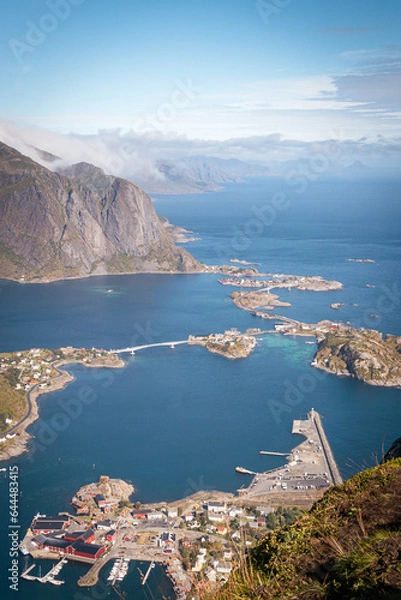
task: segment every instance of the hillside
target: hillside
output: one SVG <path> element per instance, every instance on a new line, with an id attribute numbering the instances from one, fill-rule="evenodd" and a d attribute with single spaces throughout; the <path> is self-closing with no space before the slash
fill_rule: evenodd
<path id="1" fill-rule="evenodd" d="M 371 385 L 401 387 L 401 338 L 393 335 L 388 335 L 383 339 L 382 333 L 372 330 L 359 330 L 341 326 L 338 331 L 327 335 L 321 340 L 313 364 L 314 366 L 339 375 L 349 375 Z"/>
<path id="2" fill-rule="evenodd" d="M 16 390 L 15 386 L 18 381 L 18 373 L 12 370 L 6 375 L 0 374 L 0 436 L 10 428 L 10 424 L 6 424 L 6 419 L 12 420 L 14 423 L 20 420 L 23 416 L 26 410 L 25 392 L 22 390 Z"/>
<path id="3" fill-rule="evenodd" d="M 86 163 L 81 163 L 70 168 L 68 175 L 53 172 L 0 142 L 0 278 L 29 281 L 47 281 L 100 274 L 114 273 L 198 271 L 201 267 L 188 252 L 176 246 L 158 216 L 149 197 L 139 188 L 126 180 L 105 175 L 102 171 Z"/>
<path id="4" fill-rule="evenodd" d="M 224 600 L 233 599 L 249 599 L 282 600 L 286 599 L 319 600 L 350 599 L 356 600 L 401 599 L 401 457 L 360 473 L 341 485 L 333 488 L 294 524 L 273 531 L 252 550 L 250 563 L 239 567 L 223 590 L 202 597 Z"/>

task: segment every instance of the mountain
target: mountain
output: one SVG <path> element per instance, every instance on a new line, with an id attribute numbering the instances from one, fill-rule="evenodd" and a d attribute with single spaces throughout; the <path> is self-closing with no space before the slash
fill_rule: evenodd
<path id="1" fill-rule="evenodd" d="M 205 156 L 193 156 L 188 158 L 175 161 L 174 163 L 166 160 L 160 160 L 156 162 L 156 168 L 163 177 L 156 179 L 143 178 L 138 180 L 141 186 L 149 193 L 173 193 L 177 194 L 192 193 L 199 193 L 220 190 L 225 184 L 242 181 L 243 177 L 268 176 L 272 173 L 268 168 L 257 164 L 253 164 L 235 159 L 222 159 Z"/>
<path id="2" fill-rule="evenodd" d="M 358 600 L 401 599 L 401 458 L 395 458 L 355 475 L 342 485 L 333 487 L 308 511 L 303 514 L 294 524 L 276 529 L 259 541 L 251 551 L 251 558 L 234 571 L 230 581 L 220 591 L 200 596 L 205 599 L 222 600 L 236 599 L 293 600 Z"/>
<path id="3" fill-rule="evenodd" d="M 139 188 L 126 180 L 106 175 L 99 169 L 86 163 L 75 165 L 62 174 L 51 171 L 6 145 L 0 142 L 0 278 L 30 281 L 47 281 L 109 273 L 156 272 L 187 272 L 200 270 L 201 266 L 188 252 L 176 246 L 157 214 L 149 197 Z"/>

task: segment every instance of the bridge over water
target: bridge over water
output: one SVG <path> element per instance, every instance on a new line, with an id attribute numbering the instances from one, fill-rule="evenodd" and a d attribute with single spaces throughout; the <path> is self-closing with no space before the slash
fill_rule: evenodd
<path id="1" fill-rule="evenodd" d="M 188 339 L 186 340 L 175 341 L 154 343 L 120 349 L 110 350 L 110 354 L 116 354 L 129 353 L 133 354 L 137 351 L 149 348 L 158 347 L 169 347 L 173 349 L 176 345 L 186 344 L 188 343 Z"/>

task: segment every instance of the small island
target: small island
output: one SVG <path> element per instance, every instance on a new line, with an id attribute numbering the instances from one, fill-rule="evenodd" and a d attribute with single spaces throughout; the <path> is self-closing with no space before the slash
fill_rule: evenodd
<path id="1" fill-rule="evenodd" d="M 272 310 L 276 307 L 287 307 L 291 306 L 291 303 L 280 300 L 278 295 L 272 294 L 268 291 L 253 291 L 249 292 L 233 292 L 230 296 L 233 300 L 235 305 L 239 308 L 246 310 L 253 310 L 258 308 L 262 308 L 265 310 Z"/>
<path id="2" fill-rule="evenodd" d="M 264 288 L 267 290 L 278 288 L 293 289 L 298 289 L 302 291 L 312 291 L 316 292 L 341 290 L 344 286 L 341 282 L 334 280 L 327 280 L 320 276 L 302 276 L 279 274 L 274 274 L 268 273 L 262 274 L 258 273 L 258 276 L 268 276 L 271 278 L 267 280 L 256 279 L 244 273 L 239 273 L 231 277 L 219 279 L 219 284 L 245 288 Z"/>
<path id="3" fill-rule="evenodd" d="M 314 367 L 325 370 L 333 374 L 351 376 L 370 385 L 401 388 L 401 337 L 392 335 L 383 336 L 380 332 L 373 330 L 358 330 L 347 326 L 339 325 L 337 329 L 332 329 L 320 338 L 317 352 L 312 363 Z"/>
<path id="4" fill-rule="evenodd" d="M 253 350 L 257 344 L 255 333 L 261 333 L 259 329 L 255 330 L 248 330 L 244 335 L 234 328 L 221 334 L 211 334 L 207 336 L 189 336 L 188 341 L 188 345 L 199 345 L 204 347 L 212 353 L 221 355 L 230 359 L 246 358 Z"/>

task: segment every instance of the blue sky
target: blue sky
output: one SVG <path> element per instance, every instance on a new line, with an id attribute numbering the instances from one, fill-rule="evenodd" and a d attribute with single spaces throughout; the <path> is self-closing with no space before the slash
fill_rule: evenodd
<path id="1" fill-rule="evenodd" d="M 378 137 L 393 140 L 401 136 L 400 76 L 401 72 L 401 3 L 396 0 L 213 0 L 14 0 L 3 4 L 0 37 L 1 72 L 0 118 L 23 126 L 32 126 L 64 134 L 93 135 L 100 131 L 118 129 L 121 135 L 131 132 L 142 135 L 218 141 L 276 135 L 281 139 L 308 142 L 338 138 L 352 140 L 364 138 L 373 143 Z"/>

